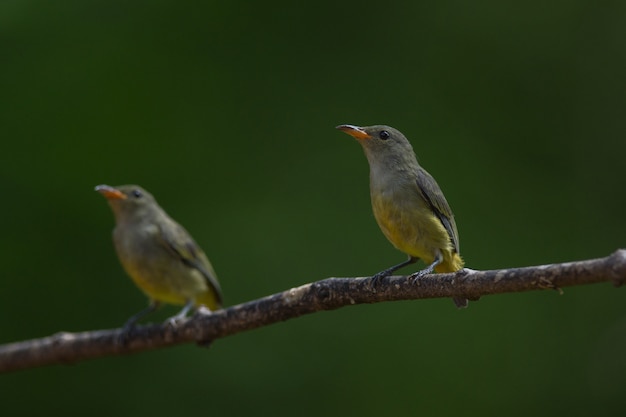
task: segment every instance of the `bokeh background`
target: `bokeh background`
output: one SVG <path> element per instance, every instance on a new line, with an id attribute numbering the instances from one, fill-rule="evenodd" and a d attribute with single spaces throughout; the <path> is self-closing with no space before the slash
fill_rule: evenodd
<path id="1" fill-rule="evenodd" d="M 327 277 L 367 276 L 404 259 L 382 236 L 370 212 L 367 163 L 357 142 L 333 128 L 340 123 L 393 125 L 409 136 L 423 165 L 437 178 L 456 214 L 463 254 L 470 268 L 491 269 L 602 257 L 626 245 L 626 3 L 622 1 L 444 1 L 432 2 L 304 1 L 300 2 L 3 0 L 0 5 L 0 188 L 2 196 L 0 343 L 66 332 L 118 327 L 147 302 L 119 267 L 110 238 L 114 218 L 103 198 L 92 190 L 96 184 L 139 183 L 153 193 L 168 212 L 188 229 L 213 260 L 229 306 Z M 69 366 L 53 366 L 0 376 L 0 408 L 2 415 L 201 415 L 344 416 L 417 415 L 600 416 L 621 415 L 626 387 L 626 292 L 606 284 L 565 289 L 564 296 L 551 291 L 486 297 L 459 312 L 448 299 L 356 306 L 309 316 L 219 340 L 208 351 L 189 345 L 129 356 L 98 359 Z M 153 318 L 158 321 L 177 311 L 170 306 Z"/>

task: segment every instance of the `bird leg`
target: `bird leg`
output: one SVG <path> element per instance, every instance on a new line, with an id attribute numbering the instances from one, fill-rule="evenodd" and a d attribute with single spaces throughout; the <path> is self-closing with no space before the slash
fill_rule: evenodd
<path id="1" fill-rule="evenodd" d="M 168 325 L 175 326 L 178 322 L 182 320 L 186 317 L 188 312 L 193 308 L 194 304 L 194 300 L 191 299 L 187 301 L 187 302 L 179 313 L 167 319 L 165 323 Z"/>
<path id="2" fill-rule="evenodd" d="M 160 302 L 153 300 L 151 300 L 150 304 L 146 309 L 142 310 L 129 318 L 123 326 L 123 330 L 126 332 L 130 331 L 136 325 L 137 321 L 147 315 L 153 312 L 159 308 Z"/>
<path id="3" fill-rule="evenodd" d="M 132 316 L 127 320 L 122 328 L 122 331 L 120 337 L 120 342 L 122 345 L 126 345 L 139 319 L 153 312 L 159 308 L 160 302 L 152 299 L 148 307 Z"/>
<path id="4" fill-rule="evenodd" d="M 442 262 L 443 258 L 440 252 L 433 262 L 426 268 L 415 273 L 410 275 L 409 278 L 412 279 L 412 283 L 414 283 L 420 278 L 427 274 L 431 274 L 436 266 Z M 456 307 L 460 309 L 463 308 L 467 308 L 468 304 L 468 300 L 464 298 L 454 297 L 453 301 Z"/>
<path id="5" fill-rule="evenodd" d="M 399 264 L 395 265 L 380 272 L 376 274 L 372 277 L 372 285 L 375 286 L 380 282 L 380 280 L 390 275 L 397 270 L 414 263 L 419 259 L 410 256 L 409 259 Z"/>
<path id="6" fill-rule="evenodd" d="M 409 278 L 412 279 L 412 282 L 415 283 L 415 281 L 425 275 L 430 274 L 433 272 L 435 267 L 443 261 L 443 257 L 441 253 L 438 253 L 434 261 L 424 269 L 410 275 Z"/>

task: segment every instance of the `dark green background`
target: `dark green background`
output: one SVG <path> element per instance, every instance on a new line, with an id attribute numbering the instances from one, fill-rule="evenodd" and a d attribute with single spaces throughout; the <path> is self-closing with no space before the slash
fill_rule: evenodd
<path id="1" fill-rule="evenodd" d="M 119 267 L 110 238 L 114 219 L 103 198 L 92 190 L 96 184 L 138 183 L 150 190 L 171 215 L 187 227 L 209 255 L 219 275 L 228 306 L 330 276 L 366 276 L 404 259 L 382 236 L 370 212 L 366 161 L 357 142 L 333 128 L 338 124 L 391 124 L 409 136 L 424 166 L 437 178 L 456 214 L 464 257 L 471 268 L 490 269 L 602 257 L 625 245 L 626 111 L 626 3 L 622 1 L 475 1 L 404 2 L 80 1 L 0 1 L 0 189 L 2 196 L 0 343 L 39 337 L 58 332 L 117 327 L 147 302 Z M 219 340 L 208 351 L 189 345 L 124 357 L 98 359 L 71 366 L 53 366 L 0 376 L 0 413 L 4 415 L 200 415 L 345 416 L 462 415 L 552 416 L 620 415 L 626 390 L 626 293 L 606 284 L 565 289 L 563 297 L 552 291 L 486 297 L 460 312 L 446 299 L 358 306 L 317 314 Z M 154 318 L 160 320 L 177 311 L 171 306 Z"/>

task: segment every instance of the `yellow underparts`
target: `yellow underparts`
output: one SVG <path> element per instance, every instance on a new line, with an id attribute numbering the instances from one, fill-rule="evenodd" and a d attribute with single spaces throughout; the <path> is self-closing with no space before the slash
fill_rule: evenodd
<path id="1" fill-rule="evenodd" d="M 428 207 L 413 203 L 410 208 L 392 204 L 387 204 L 379 199 L 372 199 L 372 205 L 376 219 L 382 231 L 387 238 L 396 248 L 412 257 L 421 259 L 426 265 L 430 265 L 434 261 L 438 254 L 442 254 L 443 260 L 434 270 L 439 273 L 456 271 L 463 268 L 464 262 L 460 256 L 455 250 L 449 235 L 442 223 Z"/>
<path id="2" fill-rule="evenodd" d="M 203 305 L 210 310 L 214 311 L 220 308 L 217 302 L 217 298 L 213 290 L 206 282 L 199 271 L 195 270 L 182 276 L 174 277 L 160 273 L 156 271 L 144 271 L 129 264 L 123 263 L 126 271 L 133 281 L 139 288 L 143 292 L 152 300 L 174 305 L 185 305 L 189 300 L 193 300 L 196 307 Z"/>

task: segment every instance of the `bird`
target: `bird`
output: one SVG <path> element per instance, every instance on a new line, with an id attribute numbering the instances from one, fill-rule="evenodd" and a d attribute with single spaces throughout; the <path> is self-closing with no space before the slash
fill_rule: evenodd
<path id="1" fill-rule="evenodd" d="M 414 150 L 405 135 L 395 128 L 384 125 L 375 125 L 362 127 L 346 124 L 335 127 L 356 139 L 362 146 L 370 167 L 370 195 L 373 212 L 380 229 L 389 241 L 398 249 L 408 255 L 408 259 L 404 262 L 392 266 L 372 276 L 374 285 L 397 270 L 414 263 L 421 259 L 428 267 L 410 275 L 413 280 L 430 273 L 454 272 L 463 269 L 464 262 L 460 255 L 458 231 L 452 211 L 443 193 L 435 180 L 418 162 Z M 455 305 L 460 308 L 466 307 L 469 301 L 463 298 L 454 298 Z"/>
<path id="2" fill-rule="evenodd" d="M 182 310 L 165 322 L 173 325 L 185 318 L 189 311 L 194 308 L 203 313 L 220 309 L 223 302 L 221 289 L 215 272 L 207 257 L 188 232 L 165 212 L 150 193 L 138 185 L 108 186 L 110 185 L 97 185 L 94 189 L 106 198 L 113 212 L 116 224 L 113 230 L 113 243 L 121 264 L 126 272 L 139 288 L 149 299 L 149 306 L 128 319 L 124 326 L 125 330 L 132 329 L 139 319 L 156 310 L 163 303 L 174 305 L 183 305 Z"/>

